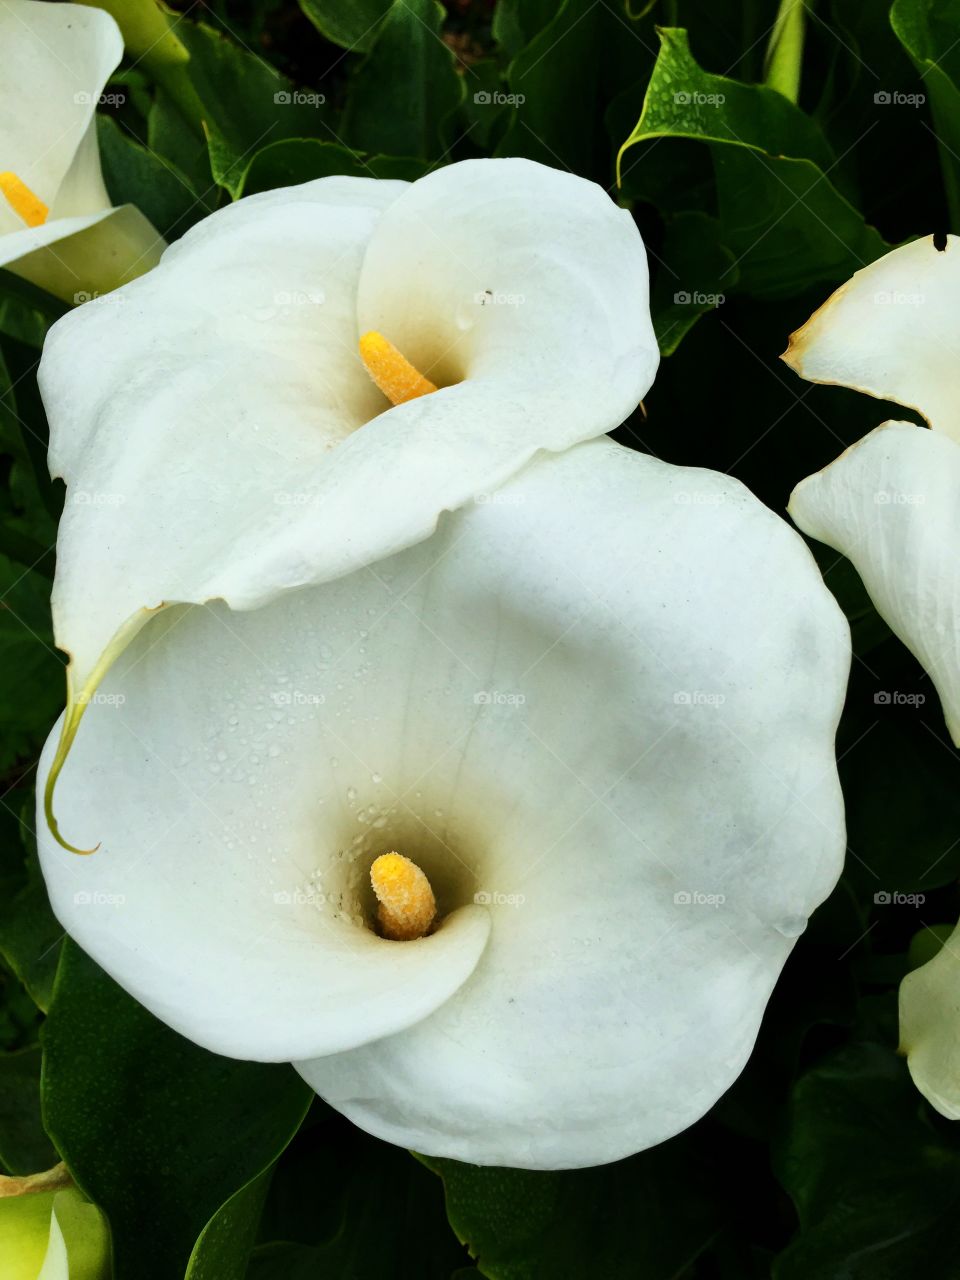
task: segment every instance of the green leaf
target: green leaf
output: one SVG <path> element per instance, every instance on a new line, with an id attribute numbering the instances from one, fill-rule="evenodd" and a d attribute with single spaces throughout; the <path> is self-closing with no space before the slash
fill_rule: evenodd
<path id="1" fill-rule="evenodd" d="M 323 94 L 298 90 L 293 82 L 257 56 L 206 25 L 182 21 L 176 28 L 191 57 L 186 70 L 201 105 L 213 176 L 236 199 L 244 170 L 255 151 L 280 138 L 311 136 L 320 129 L 323 116 Z"/>
<path id="2" fill-rule="evenodd" d="M 240 1062 L 213 1055 L 177 1035 L 140 1006 L 69 940 L 64 947 L 52 1004 L 44 1032 L 43 1106 L 47 1129 L 79 1185 L 108 1215 L 114 1235 L 116 1280 L 167 1280 L 184 1274 L 197 1239 L 231 1196 L 267 1170 L 298 1128 L 313 1094 L 289 1066 Z"/>
<path id="3" fill-rule="evenodd" d="M 939 708 L 933 701 L 921 708 L 876 701 L 876 682 L 853 679 L 849 695 L 852 705 L 861 704 L 855 740 L 848 750 L 841 750 L 840 773 L 846 807 L 849 846 L 848 873 L 870 900 L 877 892 L 922 892 L 954 882 L 960 874 L 960 787 L 960 753 L 937 737 L 925 723 L 924 713 L 939 719 Z M 912 687 L 901 677 L 883 678 L 888 690 L 911 694 Z M 920 696 L 933 700 L 932 688 Z"/>
<path id="4" fill-rule="evenodd" d="M 0 1054 L 0 1162 L 7 1173 L 23 1176 L 50 1168 L 57 1163 L 58 1157 L 43 1129 L 40 1110 L 40 1084 L 41 1050 L 35 1046 L 13 1053 Z"/>
<path id="5" fill-rule="evenodd" d="M 291 139 L 274 143 L 256 153 L 240 179 L 241 194 L 245 195 L 338 174 L 353 176 L 413 180 L 422 175 L 426 168 L 424 161 L 411 158 L 378 156 L 365 157 L 338 144 L 314 139 Z"/>
<path id="6" fill-rule="evenodd" d="M 608 186 L 612 178 L 612 157 L 604 126 L 604 114 L 611 101 L 648 71 L 653 62 L 650 20 L 632 20 L 623 4 L 596 4 L 589 0 L 563 0 L 560 5 L 546 6 L 538 0 L 520 0 L 496 27 L 506 46 L 514 51 L 506 76 L 512 100 L 508 110 L 509 126 L 495 154 L 524 156 L 556 168 L 565 167 Z"/>
<path id="7" fill-rule="evenodd" d="M 262 1221 L 261 1237 L 268 1242 L 254 1252 L 248 1280 L 316 1280 L 317 1276 L 348 1277 L 352 1280 L 382 1280 L 386 1276 L 416 1280 L 448 1280 L 453 1269 L 469 1261 L 445 1219 L 442 1189 L 437 1179 L 406 1151 L 375 1140 L 348 1125 L 342 1118 L 318 1104 L 277 1168 Z"/>
<path id="8" fill-rule="evenodd" d="M 147 145 L 173 172 L 182 175 L 201 204 L 205 213 L 215 209 L 220 193 L 213 179 L 205 136 L 189 127 L 182 114 L 176 108 L 173 100 L 163 89 L 158 89 L 147 118 Z"/>
<path id="9" fill-rule="evenodd" d="M 495 1280 L 578 1280 L 591 1275 L 609 1280 L 675 1280 L 705 1248 L 720 1227 L 724 1212 L 716 1183 L 695 1151 L 689 1134 L 614 1165 L 567 1172 L 535 1172 L 502 1168 L 482 1168 L 445 1159 L 419 1157 L 444 1180 L 449 1223 L 477 1260 L 481 1274 Z"/>
<path id="10" fill-rule="evenodd" d="M 105 183 L 114 204 L 131 203 L 138 207 L 166 239 L 176 239 L 207 212 L 188 180 L 171 164 L 162 160 L 157 152 L 140 144 L 111 118 L 100 114 L 97 118 L 98 139 Z"/>
<path id="11" fill-rule="evenodd" d="M 0 811 L 0 953 L 9 967 L 24 986 L 37 1007 L 45 1011 L 49 1009 L 64 931 L 51 910 L 37 855 L 33 832 L 34 800 L 32 789 L 24 789 L 7 794 Z"/>
<path id="12" fill-rule="evenodd" d="M 445 10 L 434 0 L 393 0 L 368 54 L 354 74 L 343 116 L 343 139 L 347 145 L 362 151 L 437 160 L 443 155 L 451 139 L 448 120 L 464 98 L 464 86 L 455 69 L 454 56 L 440 36 Z"/>
<path id="13" fill-rule="evenodd" d="M 948 1277 L 956 1274 L 955 1222 L 960 1206 L 960 1150 L 954 1130 L 934 1126 L 910 1079 L 905 1062 L 890 1049 L 869 1043 L 849 1045 L 814 1068 L 795 1085 L 784 1138 L 774 1146 L 775 1171 L 796 1205 L 801 1231 L 775 1263 L 774 1280 L 811 1280 L 815 1277 L 842 1277 L 846 1280 L 902 1280 L 908 1276 Z"/>
<path id="14" fill-rule="evenodd" d="M 712 157 L 723 242 L 733 255 L 740 275 L 738 288 L 760 297 L 785 297 L 818 282 L 836 283 L 884 253 L 888 246 L 832 183 L 836 160 L 816 123 L 776 91 L 760 85 L 748 85 L 703 71 L 692 58 L 685 30 L 667 28 L 660 31 L 662 45 L 638 123 L 620 151 L 618 168 L 630 148 L 664 138 L 692 140 L 706 144 Z"/>
<path id="15" fill-rule="evenodd" d="M 235 1192 L 207 1224 L 197 1241 L 189 1261 L 184 1280 L 245 1280 L 264 1200 L 273 1171 L 272 1164 L 262 1173 Z"/>
<path id="16" fill-rule="evenodd" d="M 0 770 L 6 770 L 19 760 L 36 756 L 52 724 L 63 705 L 64 693 L 63 659 L 55 648 L 50 617 L 49 580 L 0 555 Z"/>
<path id="17" fill-rule="evenodd" d="M 500 0 L 495 9 L 493 21 L 493 34 L 496 41 L 512 59 L 525 47 L 532 42 L 554 18 L 558 11 L 555 0 Z"/>
<path id="18" fill-rule="evenodd" d="M 390 0 L 299 0 L 301 9 L 325 38 L 353 52 L 365 52 L 372 46 L 378 26 L 390 6 Z"/>
<path id="19" fill-rule="evenodd" d="M 895 0 L 889 15 L 892 28 L 909 55 L 922 79 L 922 84 L 929 95 L 943 178 L 954 231 L 960 231 L 960 89 L 960 54 L 957 47 L 960 36 L 960 3 L 956 0 Z M 893 90 L 884 90 L 887 105 L 893 105 Z"/>
<path id="20" fill-rule="evenodd" d="M 683 338 L 700 316 L 724 304 L 726 292 L 735 288 L 738 276 L 732 253 L 720 242 L 721 229 L 718 220 L 701 213 L 681 213 L 668 222 L 651 298 L 654 327 L 661 353 L 665 357 L 674 352 Z"/>
<path id="21" fill-rule="evenodd" d="M 69 309 L 63 302 L 7 270 L 0 268 L 0 333 L 37 348 L 42 345 L 49 327 Z"/>

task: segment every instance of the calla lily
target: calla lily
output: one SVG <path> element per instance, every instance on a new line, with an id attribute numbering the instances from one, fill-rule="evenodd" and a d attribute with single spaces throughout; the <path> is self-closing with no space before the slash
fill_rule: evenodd
<path id="1" fill-rule="evenodd" d="M 87 1201 L 72 1183 L 62 1165 L 46 1173 L 24 1178 L 0 1177 L 0 1272 L 5 1280 L 108 1280 L 110 1273 L 110 1245 L 106 1222 L 97 1207 Z"/>
<path id="2" fill-rule="evenodd" d="M 39 376 L 51 426 L 50 469 L 68 482 L 53 601 L 56 640 L 71 657 L 64 737 L 50 787 L 102 674 L 154 611 L 173 603 L 222 599 L 238 611 L 263 605 L 280 592 L 336 578 L 429 536 L 440 513 L 495 489 L 540 451 L 557 451 L 618 426 L 651 384 L 659 357 L 649 315 L 646 257 L 634 221 L 595 184 L 524 160 L 504 159 L 453 164 L 412 184 L 337 176 L 248 198 L 204 220 L 171 248 L 157 270 L 110 296 L 116 305 L 81 308 L 56 324 L 48 336 Z"/>
<path id="3" fill-rule="evenodd" d="M 879 613 L 927 670 L 940 696 L 950 737 L 960 745 L 960 477 L 960 239 L 950 235 L 941 251 L 930 237 L 901 247 L 856 274 L 793 336 L 785 359 L 806 379 L 849 386 L 920 411 L 930 428 L 892 420 L 875 429 L 821 472 L 802 481 L 793 493 L 789 509 L 800 529 L 846 555 L 856 567 Z M 917 1087 L 943 1115 L 960 1118 L 960 936 L 956 932 L 934 959 L 907 976 L 900 991 L 901 1044 Z"/>
<path id="4" fill-rule="evenodd" d="M 116 22 L 103 10 L 37 0 L 0 0 L 0 43 L 4 56 L 4 72 L 0 82 L 0 265 L 67 301 L 84 301 L 90 296 L 108 291 L 155 266 L 166 243 L 140 211 L 129 205 L 114 208 L 103 184 L 96 135 L 96 108 L 109 77 L 121 60 L 124 45 Z"/>
<path id="5" fill-rule="evenodd" d="M 164 610 L 110 669 L 61 775 L 58 804 L 72 834 L 101 847 L 93 858 L 72 858 L 40 820 L 40 858 L 54 909 L 66 929 L 130 993 L 182 1034 L 220 1054 L 292 1062 L 320 1095 L 366 1130 L 415 1150 L 485 1164 L 557 1169 L 607 1162 L 662 1141 L 697 1120 L 735 1079 L 750 1052 L 771 988 L 807 917 L 837 881 L 845 838 L 833 743 L 849 666 L 848 629 L 800 537 L 730 477 L 680 469 L 599 439 L 535 461 L 493 494 L 441 516 L 436 533 L 379 562 L 238 611 L 223 603 Z M 495 454 L 462 432 L 466 458 L 489 475 Z M 408 524 L 391 532 L 390 545 L 422 527 L 408 507 Z M 57 753 L 54 733 L 41 761 L 41 786 Z M 469 388 L 449 397 L 474 412 Z M 501 450 L 495 469 L 528 446 Z M 437 391 L 435 412 L 456 431 Z"/>

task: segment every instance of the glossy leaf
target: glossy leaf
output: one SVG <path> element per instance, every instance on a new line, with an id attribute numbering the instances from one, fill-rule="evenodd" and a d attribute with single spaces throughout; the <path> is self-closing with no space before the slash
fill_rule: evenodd
<path id="1" fill-rule="evenodd" d="M 212 1055 L 176 1035 L 133 1001 L 72 943 L 65 944 L 49 1017 L 44 1032 L 43 1108 L 49 1132 L 80 1187 L 107 1213 L 114 1235 L 116 1280 L 166 1280 L 184 1273 L 197 1238 L 234 1193 L 269 1167 L 297 1129 L 311 1096 L 303 1081 L 287 1066 L 237 1062 Z M 122 910 L 122 904 L 91 904 L 91 910 Z M 123 1141 L 117 1141 L 117 1117 L 123 1117 Z"/>
<path id="2" fill-rule="evenodd" d="M 758 296 L 775 297 L 793 293 L 818 281 L 838 282 L 883 253 L 887 246 L 830 180 L 836 159 L 816 123 L 775 90 L 703 72 L 691 56 L 686 31 L 668 27 L 660 32 L 662 45 L 638 123 L 620 150 L 620 167 L 631 148 L 665 138 L 702 142 L 708 146 L 713 162 L 723 242 L 733 255 L 741 289 Z"/>
<path id="3" fill-rule="evenodd" d="M 451 114 L 460 106 L 465 89 L 456 71 L 453 54 L 440 37 L 445 10 L 434 0 L 393 0 L 367 56 L 355 74 L 344 111 L 342 138 L 345 143 L 359 150 L 435 160 L 442 156 L 450 143 Z"/>
<path id="4" fill-rule="evenodd" d="M 374 41 L 378 26 L 390 6 L 390 0 L 299 0 L 302 10 L 325 38 L 351 51 L 366 52 Z"/>
<path id="5" fill-rule="evenodd" d="M 668 1280 L 683 1273 L 719 1230 L 724 1210 L 712 1177 L 695 1155 L 688 1139 L 677 1139 L 628 1160 L 599 1168 L 553 1173 L 478 1167 L 447 1160 L 421 1157 L 443 1180 L 451 1225 L 476 1259 L 480 1272 L 492 1280 L 580 1280 L 589 1274 L 615 1280 L 644 1276 L 644 1280 Z"/>
<path id="6" fill-rule="evenodd" d="M 829 1057 L 803 1077 L 795 1087 L 785 1136 L 775 1150 L 776 1172 L 795 1203 L 800 1220 L 800 1234 L 775 1262 L 775 1280 L 809 1280 L 813 1277 L 842 1276 L 847 1280 L 901 1280 L 907 1275 L 949 1276 L 955 1273 L 956 1253 L 953 1228 L 960 1199 L 960 1146 L 955 1131 L 931 1124 L 931 1112 L 917 1097 L 904 1061 L 889 1047 L 869 1043 L 853 1045 Z"/>

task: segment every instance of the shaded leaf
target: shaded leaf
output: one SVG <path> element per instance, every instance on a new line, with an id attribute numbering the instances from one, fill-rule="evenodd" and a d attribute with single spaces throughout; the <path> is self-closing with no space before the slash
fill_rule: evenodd
<path id="1" fill-rule="evenodd" d="M 373 43 L 379 23 L 390 6 L 390 0 L 299 0 L 301 9 L 326 39 L 351 51 L 366 52 Z"/>
<path id="2" fill-rule="evenodd" d="M 43 1099 L 48 1131 L 79 1185 L 107 1214 L 114 1234 L 116 1280 L 167 1280 L 183 1274 L 197 1238 L 230 1197 L 269 1167 L 297 1129 L 312 1094 L 289 1066 L 238 1062 L 208 1053 L 168 1029 L 127 995 L 69 940 L 64 946 L 52 1004 L 43 1035 L 44 1059 Z M 119 1142 L 117 1125 L 122 1116 L 123 1138 Z M 111 905 L 91 909 L 122 910 Z"/>
<path id="3" fill-rule="evenodd" d="M 109 117 L 100 114 L 97 119 L 98 137 L 105 182 L 112 201 L 116 204 L 130 203 L 136 205 L 166 239 L 176 239 L 208 212 L 188 181 L 172 164 L 164 162 L 156 152 L 143 146 Z"/>
<path id="4" fill-rule="evenodd" d="M 582 1280 L 586 1275 L 602 1280 L 673 1280 L 703 1251 L 720 1227 L 724 1211 L 714 1181 L 694 1151 L 690 1137 L 681 1137 L 621 1162 L 597 1168 L 563 1172 L 540 1172 L 473 1166 L 446 1159 L 419 1157 L 443 1179 L 450 1223 L 476 1259 L 481 1273 L 493 1280 Z"/>
<path id="5" fill-rule="evenodd" d="M 338 144 L 314 139 L 291 139 L 275 143 L 257 152 L 242 175 L 240 186 L 242 194 L 246 195 L 283 186 L 292 185 L 336 174 L 371 178 L 413 180 L 422 175 L 426 167 L 425 162 L 411 158 L 380 156 L 365 157 Z"/>
<path id="6" fill-rule="evenodd" d="M 453 54 L 442 39 L 441 32 L 445 11 L 435 0 L 393 0 L 365 60 L 354 73 L 343 117 L 343 141 L 358 150 L 438 160 L 450 144 L 449 119 L 464 97 L 464 85 L 456 72 Z"/>
<path id="7" fill-rule="evenodd" d="M 663 138 L 684 139 L 708 145 L 713 162 L 717 193 L 717 210 L 725 246 L 733 254 L 739 274 L 739 288 L 761 297 L 784 297 L 820 281 L 840 282 L 887 250 L 882 239 L 832 183 L 835 159 L 817 124 L 775 90 L 705 73 L 692 58 L 685 30 L 667 28 L 660 31 L 662 45 L 638 123 L 620 151 L 620 164 L 631 148 Z"/>
<path id="8" fill-rule="evenodd" d="M 22 1176 L 50 1168 L 57 1162 L 58 1157 L 43 1129 L 40 1111 L 40 1081 L 41 1051 L 35 1046 L 17 1052 L 0 1054 L 0 1164 L 7 1173 Z"/>
<path id="9" fill-rule="evenodd" d="M 775 1170 L 795 1203 L 800 1219 L 800 1233 L 774 1264 L 775 1280 L 818 1280 L 842 1276 L 847 1280 L 901 1280 L 908 1275 L 955 1276 L 956 1254 L 953 1228 L 960 1205 L 960 1150 L 953 1132 L 930 1124 L 931 1113 L 914 1089 L 904 1062 L 890 1048 L 870 1043 L 847 1046 L 811 1070 L 795 1085 L 785 1136 L 774 1148 Z"/>

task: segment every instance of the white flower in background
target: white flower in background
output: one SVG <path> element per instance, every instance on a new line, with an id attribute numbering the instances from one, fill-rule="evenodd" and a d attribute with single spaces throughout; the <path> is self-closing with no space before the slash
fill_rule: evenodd
<path id="1" fill-rule="evenodd" d="M 948 235 L 944 251 L 936 249 L 932 236 L 899 248 L 857 273 L 793 336 L 785 360 L 809 380 L 846 385 L 918 410 L 930 428 L 892 420 L 873 430 L 821 472 L 804 480 L 794 491 L 789 509 L 800 529 L 849 557 L 858 571 L 880 615 L 927 670 L 940 696 L 951 738 L 960 746 L 960 239 Z M 900 996 L 901 1044 L 917 1087 L 944 1116 L 960 1117 L 960 928 L 935 958 L 903 980 Z"/>
<path id="2" fill-rule="evenodd" d="M 415 1150 L 483 1163 L 546 1169 L 609 1162 L 668 1138 L 700 1118 L 743 1068 L 775 980 L 808 916 L 839 875 L 845 836 L 833 741 L 849 667 L 849 631 L 799 536 L 728 476 L 670 466 L 601 439 L 534 461 L 490 498 L 441 515 L 434 535 L 367 566 L 239 612 L 222 603 L 164 610 L 114 664 L 62 771 L 57 802 L 70 835 L 101 848 L 89 859 L 66 853 L 40 818 L 40 858 L 54 909 L 65 928 L 131 994 L 181 1033 L 217 1052 L 248 1059 L 291 1061 L 320 1095 L 366 1130 Z M 480 439 L 481 396 L 463 383 L 464 424 L 443 409 L 443 391 L 426 397 L 476 481 L 528 454 L 505 372 L 486 375 L 488 442 Z M 443 432 L 392 409 L 398 453 L 381 439 L 383 464 L 341 518 L 371 553 L 364 517 L 392 500 L 405 466 L 402 445 L 422 439 L 423 492 L 462 498 L 469 482 L 429 469 Z M 550 427 L 532 394 L 528 408 L 534 439 L 572 435 L 589 398 Z M 424 518 L 407 503 L 408 526 L 381 526 L 383 545 L 409 540 Z M 344 539 L 332 528 L 333 547 L 303 539 L 303 573 Z M 224 557 L 255 544 L 237 537 L 224 499 Z M 54 733 L 41 763 L 41 787 L 57 751 Z M 595 335 L 567 345 L 571 362 Z M 172 406 L 160 392 L 156 423 Z"/>
<path id="3" fill-rule="evenodd" d="M 159 268 L 111 296 L 118 304 L 79 308 L 54 326 L 47 339 L 39 376 L 51 428 L 50 469 L 68 482 L 53 600 L 56 641 L 71 657 L 64 739 L 50 787 L 104 670 L 154 611 L 167 604 L 224 599 L 234 610 L 258 607 L 286 590 L 335 578 L 429 536 L 440 513 L 495 489 L 540 451 L 556 451 L 615 428 L 632 412 L 652 381 L 659 357 L 649 315 L 646 257 L 633 219 L 593 183 L 523 160 L 475 160 L 443 168 L 413 184 L 337 176 L 248 198 L 205 219 L 167 251 Z"/>
<path id="4" fill-rule="evenodd" d="M 0 1273 L 4 1280 L 109 1280 L 111 1272 L 109 1232 L 103 1215 L 73 1184 L 62 1164 L 44 1173 L 21 1177 L 0 1176 Z"/>
<path id="5" fill-rule="evenodd" d="M 107 291 L 154 267 L 166 242 L 134 206 L 113 207 L 103 184 L 96 134 L 96 109 L 108 79 L 121 60 L 124 45 L 115 20 L 100 9 L 31 0 L 0 0 L 0 43 L 4 61 L 0 87 L 0 265 L 69 302 Z"/>

